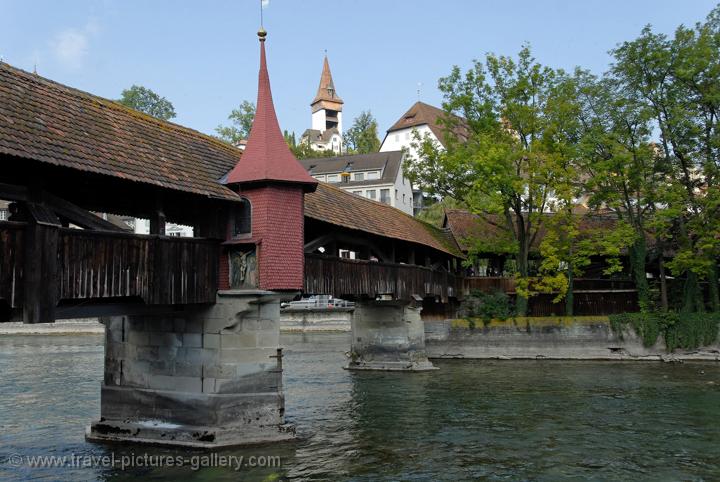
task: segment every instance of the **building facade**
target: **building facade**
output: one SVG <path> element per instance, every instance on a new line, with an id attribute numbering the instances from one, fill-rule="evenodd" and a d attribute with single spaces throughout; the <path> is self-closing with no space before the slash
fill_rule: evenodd
<path id="1" fill-rule="evenodd" d="M 330 158 L 305 159 L 300 162 L 316 180 L 334 185 L 353 194 L 392 206 L 408 214 L 413 215 L 413 193 L 410 181 L 404 176 L 402 166 L 404 155 L 404 151 L 394 151 L 366 154 L 348 155 Z"/>

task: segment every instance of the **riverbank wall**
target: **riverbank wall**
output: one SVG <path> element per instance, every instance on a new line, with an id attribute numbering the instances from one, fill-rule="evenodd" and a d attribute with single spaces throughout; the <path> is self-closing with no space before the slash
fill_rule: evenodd
<path id="1" fill-rule="evenodd" d="M 280 328 L 281 332 L 349 332 L 351 329 L 351 323 L 354 311 L 345 309 L 336 309 L 334 310 L 282 310 L 280 316 Z"/>
<path id="2" fill-rule="evenodd" d="M 635 360 L 664 361 L 707 360 L 720 361 L 720 343 L 692 350 L 679 349 L 669 354 L 661 335 L 652 347 L 645 347 L 641 338 L 629 327 L 623 328 L 622 335 L 614 332 L 607 317 L 601 316 L 581 317 L 521 317 L 505 320 L 493 320 L 486 324 L 479 320 L 457 320 L 425 321 L 425 338 L 429 358 L 506 359 L 566 359 L 589 360 Z"/>
<path id="3" fill-rule="evenodd" d="M 62 320 L 51 323 L 47 323 L 25 324 L 21 322 L 10 322 L 0 323 L 0 335 L 85 335 L 83 334 L 93 335 L 104 334 L 105 328 L 96 318 L 91 319 L 76 319 Z"/>

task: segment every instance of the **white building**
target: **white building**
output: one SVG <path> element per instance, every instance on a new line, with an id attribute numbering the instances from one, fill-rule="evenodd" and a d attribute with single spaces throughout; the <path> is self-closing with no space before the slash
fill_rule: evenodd
<path id="1" fill-rule="evenodd" d="M 417 158 L 417 151 L 410 145 L 414 142 L 413 131 L 417 131 L 423 139 L 427 135 L 441 148 L 446 148 L 446 137 L 444 133 L 445 126 L 441 123 L 446 114 L 442 109 L 418 101 L 394 124 L 388 130 L 380 148 L 381 152 L 407 149 L 411 158 Z M 455 130 L 459 137 L 467 137 L 467 130 L 463 119 L 456 117 L 460 124 Z"/>
<path id="2" fill-rule="evenodd" d="M 299 160 L 301 163 L 316 180 L 332 184 L 354 194 L 390 205 L 410 215 L 413 215 L 413 191 L 409 180 L 404 177 L 402 167 L 404 156 L 403 151 L 394 151 L 365 154 L 349 155 L 336 157 Z"/>
<path id="3" fill-rule="evenodd" d="M 380 148 L 380 152 L 388 152 L 404 150 L 411 161 L 418 158 L 417 150 L 412 146 L 416 141 L 414 133 L 418 133 L 421 139 L 428 137 L 440 150 L 446 147 L 445 127 L 441 121 L 446 115 L 443 110 L 425 103 L 418 101 L 394 124 L 388 129 Z M 416 187 L 413 191 L 413 202 L 416 215 L 423 205 L 423 195 L 421 187 Z M 461 123 L 455 130 L 459 137 L 467 137 L 467 130 L 462 119 L 456 118 Z"/>
<path id="4" fill-rule="evenodd" d="M 300 142 L 308 143 L 314 150 L 331 150 L 337 154 L 342 153 L 342 114 L 343 102 L 336 92 L 327 56 L 325 56 L 320 82 L 317 93 L 311 104 L 312 116 L 312 128 L 305 131 L 301 137 Z"/>

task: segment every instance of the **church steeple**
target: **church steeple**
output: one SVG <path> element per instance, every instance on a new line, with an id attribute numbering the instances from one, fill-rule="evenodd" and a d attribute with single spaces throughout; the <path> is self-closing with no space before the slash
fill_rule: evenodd
<path id="1" fill-rule="evenodd" d="M 317 184 L 316 180 L 309 175 L 291 152 L 281 132 L 274 107 L 266 61 L 265 42 L 267 34 L 262 27 L 258 33 L 260 44 L 260 64 L 256 110 L 250 134 L 244 151 L 240 160 L 227 177 L 226 184 L 243 184 L 269 182 L 294 183 L 304 185 L 304 191 L 314 191 Z"/>
<path id="2" fill-rule="evenodd" d="M 334 83 L 330 69 L 327 55 L 324 56 L 323 68 L 318 89 L 316 95 L 311 104 L 312 118 L 312 129 L 317 131 L 321 134 L 332 130 L 339 139 L 342 135 L 342 115 L 343 101 L 338 95 Z M 340 144 L 336 145 L 338 151 L 340 148 Z M 324 136 L 328 137 L 329 133 Z"/>
<path id="3" fill-rule="evenodd" d="M 317 93 L 311 104 L 314 107 L 318 102 L 325 101 L 338 104 L 343 104 L 342 99 L 337 94 L 330 69 L 327 55 L 325 55 L 321 77 Z"/>

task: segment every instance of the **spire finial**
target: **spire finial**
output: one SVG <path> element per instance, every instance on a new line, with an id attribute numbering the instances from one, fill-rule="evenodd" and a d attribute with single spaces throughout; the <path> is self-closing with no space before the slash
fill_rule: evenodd
<path id="1" fill-rule="evenodd" d="M 263 14 L 263 10 L 265 6 L 269 3 L 269 0 L 260 0 L 260 29 L 259 29 L 257 34 L 260 42 L 264 42 L 266 38 L 267 34 L 266 30 L 264 29 Z"/>

